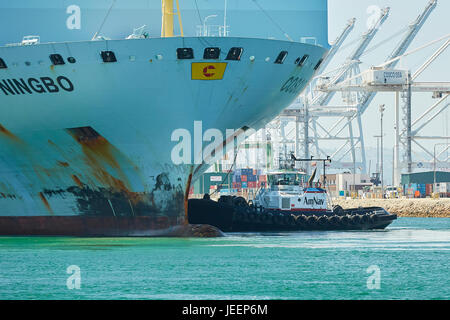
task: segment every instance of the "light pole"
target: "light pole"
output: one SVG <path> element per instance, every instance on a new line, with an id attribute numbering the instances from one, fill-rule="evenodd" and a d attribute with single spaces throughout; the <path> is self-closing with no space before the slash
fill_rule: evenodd
<path id="1" fill-rule="evenodd" d="M 380 140 L 381 136 L 377 135 L 375 135 L 374 138 L 377 138 L 377 157 L 376 168 L 376 172 L 379 176 L 380 174 Z M 377 177 L 380 178 L 380 176 Z"/>
<path id="2" fill-rule="evenodd" d="M 433 162 L 434 162 L 433 169 L 434 178 L 433 182 L 433 193 L 436 193 L 435 187 L 436 185 L 436 147 L 439 146 L 444 145 L 448 147 L 450 144 L 446 143 L 439 143 L 434 145 Z"/>
<path id="3" fill-rule="evenodd" d="M 216 15 L 210 15 L 206 17 L 205 16 L 203 28 L 205 38 L 207 36 L 208 36 L 207 28 L 206 27 L 206 23 L 209 18 L 214 18 L 218 16 Z"/>
<path id="4" fill-rule="evenodd" d="M 381 139 L 381 153 L 380 158 L 381 156 L 380 163 L 381 180 L 382 194 L 382 198 L 384 198 L 384 177 L 383 150 L 383 113 L 385 110 L 385 106 L 383 103 L 379 108 L 380 113 L 381 131 L 381 135 L 380 133 Z"/>
<path id="5" fill-rule="evenodd" d="M 353 159 L 353 191 L 354 193 L 357 192 L 356 183 L 356 160 L 354 156 Z M 360 146 L 356 146 L 358 147 L 355 147 L 355 152 L 359 147 L 360 149 Z M 359 181 L 361 184 L 361 175 Z"/>

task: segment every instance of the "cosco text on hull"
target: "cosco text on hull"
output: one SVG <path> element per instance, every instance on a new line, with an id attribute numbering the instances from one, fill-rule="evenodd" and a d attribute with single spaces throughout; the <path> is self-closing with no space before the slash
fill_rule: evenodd
<path id="1" fill-rule="evenodd" d="M 70 79 L 64 76 L 58 76 L 54 81 L 51 77 L 29 78 L 26 80 L 22 78 L 18 79 L 4 79 L 0 80 L 0 86 L 1 92 L 5 95 L 12 95 L 31 94 L 36 93 L 40 94 L 45 93 L 57 93 L 61 91 L 65 91 L 70 92 L 74 90 L 74 86 Z"/>

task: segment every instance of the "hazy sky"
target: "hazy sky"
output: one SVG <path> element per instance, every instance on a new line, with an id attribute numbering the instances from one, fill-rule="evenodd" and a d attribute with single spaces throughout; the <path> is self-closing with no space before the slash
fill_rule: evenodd
<path id="1" fill-rule="evenodd" d="M 353 17 L 357 19 L 356 25 L 343 47 L 329 67 L 329 70 L 334 68 L 356 47 L 346 45 L 358 39 L 363 32 L 367 31 L 367 22 L 373 14 L 370 6 L 391 7 L 390 16 L 370 45 L 369 49 L 398 32 L 416 19 L 418 15 L 422 12 L 429 0 L 329 0 L 329 37 L 330 41 L 334 40 L 341 32 L 349 19 Z M 363 123 L 365 127 L 366 145 L 371 146 L 376 146 L 376 139 L 372 137 L 380 132 L 378 105 L 385 103 L 387 108 L 385 115 L 386 148 L 392 148 L 394 137 L 394 93 L 379 93 L 363 117 Z M 414 49 L 450 33 L 450 0 L 438 0 L 438 4 L 408 50 Z M 417 80 L 422 81 L 450 81 L 450 47 Z M 392 40 L 363 56 L 361 70 L 382 63 L 401 39 L 401 34 Z M 416 70 L 443 42 L 441 42 L 400 61 L 396 68 Z M 433 120 L 432 125 L 423 131 L 422 135 L 442 135 L 449 136 L 449 109 L 444 114 Z M 437 100 L 431 99 L 431 93 L 419 94 L 415 93 L 413 97 L 413 103 L 412 107 L 413 121 Z M 435 143 L 444 141 L 432 141 L 427 143 L 432 149 Z M 339 105 L 340 94 L 338 94 L 339 99 L 335 99 L 331 102 Z M 418 149 L 414 144 L 412 149 Z M 450 102 L 449 98 L 444 103 Z"/>

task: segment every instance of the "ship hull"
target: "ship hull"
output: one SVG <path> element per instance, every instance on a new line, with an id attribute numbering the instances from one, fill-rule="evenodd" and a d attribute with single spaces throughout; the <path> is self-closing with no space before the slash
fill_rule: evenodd
<path id="1" fill-rule="evenodd" d="M 194 161 L 180 164 L 173 163 L 173 149 L 177 142 L 173 140 L 173 133 L 179 129 L 187 130 L 195 141 L 195 122 L 201 122 L 203 132 L 214 127 L 226 136 L 226 129 L 261 128 L 292 102 L 307 84 L 314 73 L 314 67 L 327 51 L 321 47 L 291 42 L 238 38 L 167 38 L 155 39 L 102 41 L 44 44 L 33 46 L 0 48 L 0 56 L 9 67 L 0 70 L 0 200 L 1 234 L 131 236 L 144 230 L 164 230 L 186 222 L 185 211 L 190 183 L 209 167 L 207 163 Z M 193 74 L 194 63 L 226 63 L 224 75 L 218 80 L 195 80 Z M 204 47 L 220 47 L 223 53 L 217 61 L 202 60 Z M 243 47 L 244 53 L 239 61 L 225 61 L 226 54 L 231 47 Z M 193 49 L 195 59 L 177 60 L 176 49 L 186 47 Z M 113 51 L 118 61 L 105 63 L 100 56 L 101 51 Z M 66 61 L 65 65 L 54 65 L 49 59 L 49 54 L 60 54 Z M 274 60 L 284 49 L 290 53 L 284 64 L 275 64 Z M 311 58 L 300 68 L 293 62 L 306 54 Z M 68 63 L 67 57 L 75 57 L 76 63 Z M 201 142 L 201 150 L 208 144 Z M 224 147 L 231 141 L 223 140 Z"/>
<path id="2" fill-rule="evenodd" d="M 116 237 L 141 236 L 160 236 L 169 235 L 172 231 L 171 227 L 178 225 L 177 220 L 172 221 L 167 217 L 154 217 L 150 216 L 138 217 L 113 217 L 109 216 L 99 217 L 73 216 L 71 217 L 65 216 L 38 216 L 34 217 L 0 217 L 0 234 L 5 235 L 53 236 L 101 237 L 108 236 Z"/>

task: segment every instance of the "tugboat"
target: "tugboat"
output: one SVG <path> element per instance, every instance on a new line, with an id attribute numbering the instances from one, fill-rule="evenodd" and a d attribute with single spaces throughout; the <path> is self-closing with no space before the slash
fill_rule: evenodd
<path id="1" fill-rule="evenodd" d="M 243 197 L 229 196 L 221 196 L 218 201 L 212 201 L 207 193 L 203 199 L 189 199 L 189 222 L 193 224 L 210 224 L 225 232 L 259 232 L 331 230 L 361 230 L 384 229 L 397 218 L 396 214 L 391 214 L 381 207 L 362 207 L 351 209 L 344 209 L 337 205 L 333 205 L 331 199 L 326 190 L 326 175 L 324 174 L 323 187 L 320 182 L 313 183 L 317 168 L 313 173 L 306 184 L 301 181 L 302 173 L 281 171 L 268 174 L 268 188 L 260 189 L 255 197 L 254 201 L 247 202 Z M 313 161 L 330 161 L 330 158 Z M 294 161 L 309 161 L 313 160 L 298 160 Z"/>

